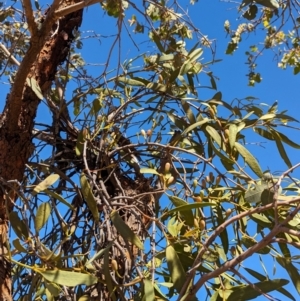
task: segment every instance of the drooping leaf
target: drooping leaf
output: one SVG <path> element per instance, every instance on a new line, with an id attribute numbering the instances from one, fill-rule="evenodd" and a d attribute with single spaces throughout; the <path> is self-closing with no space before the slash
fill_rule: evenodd
<path id="1" fill-rule="evenodd" d="M 82 193 L 93 216 L 94 220 L 97 221 L 99 220 L 99 212 L 97 207 L 97 203 L 94 196 L 89 183 L 84 173 L 82 173 L 80 177 L 80 180 Z"/>
<path id="2" fill-rule="evenodd" d="M 17 238 L 13 240 L 13 246 L 20 252 L 28 253 L 27 252 L 27 251 L 21 244 L 19 238 Z"/>
<path id="3" fill-rule="evenodd" d="M 129 227 L 123 220 L 120 216 L 117 211 L 113 211 L 110 215 L 112 221 L 117 230 L 124 239 L 130 242 L 135 245 L 141 250 L 145 249 L 144 248 L 143 244 L 140 240 L 139 238 Z"/>
<path id="4" fill-rule="evenodd" d="M 152 283 L 153 282 L 148 279 L 144 279 L 143 282 L 143 292 L 144 296 L 143 297 L 143 301 L 153 301 L 155 300 L 155 296 L 154 287 Z"/>
<path id="5" fill-rule="evenodd" d="M 293 265 L 290 259 L 283 257 L 278 257 L 277 255 L 276 260 L 285 270 L 289 275 L 298 293 L 300 294 L 300 275 L 297 268 Z"/>
<path id="6" fill-rule="evenodd" d="M 194 218 L 192 210 L 187 208 L 192 208 L 190 207 L 185 207 L 183 208 L 187 210 L 183 210 L 179 211 L 181 215 L 184 219 L 186 224 L 190 226 L 193 226 L 194 224 Z M 175 196 L 169 196 L 169 198 L 175 207 L 180 208 L 183 206 L 189 205 L 188 204 L 188 203 L 180 198 Z"/>
<path id="7" fill-rule="evenodd" d="M 116 296 L 114 292 L 114 285 L 112 279 L 110 272 L 111 274 L 111 272 L 109 264 L 109 254 L 108 250 L 106 250 L 104 256 L 103 270 L 105 278 L 105 283 L 107 287 L 110 294 L 110 298 L 114 301 L 116 301 Z"/>
<path id="8" fill-rule="evenodd" d="M 254 299 L 261 295 L 262 294 L 258 291 L 260 290 L 261 291 L 265 293 L 276 290 L 281 287 L 288 284 L 289 282 L 288 280 L 282 279 L 273 279 L 275 280 L 270 280 L 254 283 L 253 285 L 255 285 L 259 290 L 255 290 L 252 286 L 252 285 L 244 285 L 236 286 L 231 288 L 232 292 L 228 298 L 227 301 L 244 301 Z"/>
<path id="9" fill-rule="evenodd" d="M 35 195 L 42 191 L 43 191 L 55 183 L 60 177 L 58 174 L 51 174 L 44 180 L 36 186 L 33 190 L 32 195 Z"/>
<path id="10" fill-rule="evenodd" d="M 39 85 L 37 81 L 32 77 L 31 78 L 27 78 L 26 80 L 27 84 L 33 91 L 40 100 L 42 100 L 44 97 L 41 90 Z"/>
<path id="11" fill-rule="evenodd" d="M 85 285 L 89 286 L 94 284 L 98 282 L 98 278 L 93 275 L 81 273 L 67 271 L 61 270 L 44 270 L 35 268 L 35 271 L 41 275 L 47 280 L 50 282 L 56 283 L 61 285 L 73 287 L 79 285 Z"/>
<path id="12" fill-rule="evenodd" d="M 50 215 L 51 211 L 51 207 L 49 203 L 48 202 L 44 202 L 46 203 L 42 203 L 38 208 L 35 217 L 35 230 L 38 232 L 46 223 Z"/>
<path id="13" fill-rule="evenodd" d="M 279 152 L 282 158 L 288 167 L 290 168 L 292 167 L 292 163 L 290 161 L 282 143 L 281 140 L 280 136 L 276 131 L 272 130 L 271 131 L 272 133 L 274 138 Z"/>
<path id="14" fill-rule="evenodd" d="M 249 268 L 244 267 L 245 270 L 251 275 L 257 279 L 261 281 L 264 281 L 269 279 L 265 276 L 261 274 L 256 271 Z M 281 287 L 276 290 L 281 293 L 287 297 L 294 301 L 296 301 L 296 300 L 292 294 L 285 289 Z"/>
<path id="15" fill-rule="evenodd" d="M 26 240 L 29 236 L 28 228 L 27 227 L 25 223 L 19 217 L 17 212 L 13 211 L 9 213 L 9 220 L 14 231 L 18 237 L 22 240 Z"/>
<path id="16" fill-rule="evenodd" d="M 140 173 L 144 174 L 148 174 L 146 173 L 151 174 L 160 175 L 159 172 L 156 172 L 158 171 L 152 168 L 141 168 L 140 171 Z"/>
<path id="17" fill-rule="evenodd" d="M 237 142 L 235 142 L 235 147 L 239 153 L 244 159 L 251 169 L 257 176 L 261 178 L 263 176 L 263 172 L 260 167 L 256 159 L 244 146 Z"/>
<path id="18" fill-rule="evenodd" d="M 222 140 L 220 134 L 211 126 L 207 125 L 205 129 L 207 132 L 212 138 L 219 146 L 220 147 L 222 147 Z"/>
<path id="19" fill-rule="evenodd" d="M 236 138 L 238 131 L 238 129 L 236 125 L 234 124 L 230 124 L 229 129 L 229 143 L 232 150 L 235 145 L 236 139 Z"/>
<path id="20" fill-rule="evenodd" d="M 166 247 L 166 257 L 168 268 L 170 272 L 171 278 L 174 285 L 174 286 L 179 293 L 184 284 L 186 279 L 186 274 L 181 263 L 179 258 L 173 246 L 171 245 L 170 245 Z"/>

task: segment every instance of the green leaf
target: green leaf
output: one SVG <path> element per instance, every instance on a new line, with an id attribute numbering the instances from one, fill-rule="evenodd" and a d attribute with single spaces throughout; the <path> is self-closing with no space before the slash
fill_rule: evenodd
<path id="1" fill-rule="evenodd" d="M 9 215 L 9 220 L 14 231 L 18 237 L 22 240 L 26 240 L 29 236 L 29 234 L 28 229 L 26 225 L 19 217 L 17 212 L 12 211 Z"/>
<path id="2" fill-rule="evenodd" d="M 257 279 L 261 281 L 264 281 L 269 279 L 265 276 L 261 274 L 256 271 L 249 268 L 244 267 L 245 270 L 251 275 Z M 293 295 L 289 293 L 286 289 L 282 288 L 280 288 L 276 290 L 289 298 L 294 301 L 296 301 L 296 300 Z"/>
<path id="3" fill-rule="evenodd" d="M 33 196 L 46 189 L 50 186 L 54 184 L 60 177 L 58 174 L 51 174 L 44 180 L 36 186 L 33 190 L 32 194 Z"/>
<path id="4" fill-rule="evenodd" d="M 140 250 L 143 250 L 144 248 L 143 244 L 140 240 L 139 238 L 129 227 L 123 220 L 120 216 L 117 211 L 112 211 L 112 214 L 111 212 L 110 217 L 113 223 L 117 230 L 124 239 L 125 240 L 126 240 L 137 246 Z"/>
<path id="5" fill-rule="evenodd" d="M 300 276 L 297 268 L 292 264 L 291 260 L 284 257 L 276 257 L 276 261 L 284 268 L 289 275 L 298 293 L 300 294 Z"/>
<path id="6" fill-rule="evenodd" d="M 110 255 L 107 249 L 106 250 L 104 256 L 103 272 L 104 272 L 105 279 L 105 283 L 107 287 L 110 294 L 110 298 L 114 301 L 118 300 L 117 299 L 114 293 L 114 285 L 112 280 L 110 266 L 109 267 L 110 258 L 109 260 Z"/>
<path id="7" fill-rule="evenodd" d="M 209 123 L 207 122 L 211 121 L 211 119 L 205 118 L 201 121 L 199 121 L 192 124 L 188 127 L 182 132 L 182 136 L 186 135 L 188 133 L 194 129 L 203 125 L 204 124 Z"/>
<path id="8" fill-rule="evenodd" d="M 277 131 L 275 131 L 271 129 L 271 131 L 275 140 L 278 150 L 281 156 L 281 157 L 289 168 L 293 167 L 292 166 L 292 164 L 289 159 L 287 154 L 281 141 L 281 138 Z"/>
<path id="9" fill-rule="evenodd" d="M 205 128 L 206 131 L 219 146 L 222 147 L 222 139 L 220 135 L 215 129 L 216 128 L 210 127 L 212 126 L 207 125 Z"/>
<path id="10" fill-rule="evenodd" d="M 144 174 L 148 174 L 146 173 L 151 174 L 160 175 L 158 171 L 157 173 L 157 170 L 150 168 L 141 168 L 140 171 L 140 173 Z"/>
<path id="11" fill-rule="evenodd" d="M 56 283 L 61 285 L 73 287 L 79 285 L 85 285 L 89 286 L 94 284 L 98 282 L 98 278 L 93 275 L 86 274 L 61 270 L 43 270 L 35 268 L 34 270 L 40 274 L 47 280 L 50 282 Z"/>
<path id="12" fill-rule="evenodd" d="M 90 186 L 84 173 L 82 173 L 80 177 L 80 180 L 82 193 L 93 216 L 94 220 L 97 221 L 99 220 L 99 212 L 97 207 L 97 203 L 93 194 Z"/>
<path id="13" fill-rule="evenodd" d="M 187 208 L 187 209 L 180 211 L 180 214 L 185 221 L 186 224 L 190 226 L 193 226 L 194 224 L 194 218 L 192 210 Z M 180 208 L 183 206 L 187 206 L 188 204 L 187 202 L 178 197 L 174 196 L 169 196 L 169 198 L 175 207 Z"/>
<path id="14" fill-rule="evenodd" d="M 144 295 L 142 300 L 145 301 L 154 301 L 155 299 L 154 287 L 152 283 L 153 282 L 148 279 L 144 279 L 143 282 L 143 291 Z"/>
<path id="15" fill-rule="evenodd" d="M 261 214 L 260 214 L 255 213 L 251 215 L 250 218 L 251 219 L 261 226 L 263 228 L 268 228 L 272 226 L 273 224 L 265 215 Z"/>
<path id="16" fill-rule="evenodd" d="M 45 280 L 45 285 L 48 290 L 51 294 L 51 295 L 55 297 L 59 296 L 60 293 L 62 289 L 61 288 L 61 287 L 54 283 L 50 283 L 46 281 Z"/>
<path id="17" fill-rule="evenodd" d="M 300 145 L 292 141 L 285 135 L 277 131 L 276 132 L 282 141 L 292 147 L 298 149 L 300 149 Z"/>
<path id="18" fill-rule="evenodd" d="M 85 266 L 87 266 L 93 262 L 93 261 L 98 259 L 99 258 L 112 247 L 113 243 L 114 242 L 109 242 L 107 246 L 105 247 L 107 248 L 102 249 L 94 255 L 91 259 L 86 262 Z"/>
<path id="19" fill-rule="evenodd" d="M 13 245 L 16 249 L 17 250 L 20 252 L 28 253 L 27 252 L 27 251 L 21 244 L 19 239 L 18 238 L 13 240 Z"/>
<path id="20" fill-rule="evenodd" d="M 257 184 L 253 187 L 246 191 L 245 195 L 245 199 L 247 202 L 256 204 L 260 202 L 262 202 L 265 204 L 271 203 L 273 201 L 274 191 L 272 191 L 272 183 L 268 184 L 263 182 L 262 184 Z"/>
<path id="21" fill-rule="evenodd" d="M 241 285 L 239 286 L 235 286 L 230 289 L 232 292 L 228 298 L 227 301 L 244 301 L 254 299 L 262 295 L 261 294 L 261 293 L 253 288 L 252 285 Z M 256 283 L 252 284 L 254 285 L 261 291 L 265 293 L 267 293 L 271 291 L 276 290 L 281 287 L 288 284 L 289 282 L 288 280 L 282 279 L 275 279 L 273 280 L 269 280 Z"/>
<path id="22" fill-rule="evenodd" d="M 254 127 L 253 130 L 261 136 L 269 140 L 272 140 L 273 142 L 274 139 L 273 135 L 268 131 L 264 129 L 258 127 Z"/>
<path id="23" fill-rule="evenodd" d="M 62 203 L 71 209 L 74 210 L 74 207 L 61 196 L 55 192 L 47 189 L 45 189 L 44 192 L 45 193 L 48 195 L 49 195 Z"/>
<path id="24" fill-rule="evenodd" d="M 170 272 L 172 281 L 178 293 L 179 292 L 180 292 L 185 282 L 186 278 L 186 274 L 181 263 L 179 258 L 173 246 L 170 245 L 166 247 L 166 257 L 168 268 Z"/>
<path id="25" fill-rule="evenodd" d="M 251 169 L 258 177 L 262 178 L 263 174 L 263 172 L 260 167 L 257 161 L 253 155 L 243 146 L 237 142 L 235 142 L 235 147 L 239 153 L 244 159 Z"/>
<path id="26" fill-rule="evenodd" d="M 40 100 L 42 100 L 44 98 L 42 92 L 38 83 L 32 76 L 31 78 L 27 78 L 26 80 L 27 84 L 33 91 Z"/>
<path id="27" fill-rule="evenodd" d="M 229 142 L 231 149 L 233 149 L 235 145 L 237 133 L 238 133 L 238 127 L 234 124 L 230 124 L 229 129 Z"/>
<path id="28" fill-rule="evenodd" d="M 128 78 L 121 76 L 119 78 L 118 76 L 118 81 L 132 86 L 145 86 L 145 84 L 141 79 L 137 78 Z"/>
<path id="29" fill-rule="evenodd" d="M 164 215 L 165 216 L 171 215 L 176 212 L 180 212 L 183 213 L 185 211 L 191 211 L 191 209 L 201 208 L 209 206 L 215 206 L 217 205 L 212 203 L 206 202 L 202 202 L 200 203 L 194 203 L 190 204 L 186 203 L 186 205 L 180 205 L 177 207 L 167 211 Z M 175 198 L 174 196 L 173 198 Z M 190 215 L 189 216 L 190 218 Z"/>
<path id="30" fill-rule="evenodd" d="M 38 232 L 46 223 L 50 215 L 51 211 L 51 207 L 49 203 L 48 202 L 44 202 L 46 203 L 43 203 L 38 207 L 35 218 L 35 230 Z"/>
<path id="31" fill-rule="evenodd" d="M 195 117 L 191 108 L 190 109 L 190 105 L 185 100 L 181 100 L 182 106 L 184 110 L 188 120 L 189 120 L 190 124 L 194 124 L 196 121 Z"/>
<path id="32" fill-rule="evenodd" d="M 86 129 L 82 129 L 79 133 L 77 137 L 76 145 L 75 150 L 75 151 L 76 154 L 79 158 L 82 154 L 84 146 L 84 142 L 86 141 L 86 137 L 85 135 Z"/>

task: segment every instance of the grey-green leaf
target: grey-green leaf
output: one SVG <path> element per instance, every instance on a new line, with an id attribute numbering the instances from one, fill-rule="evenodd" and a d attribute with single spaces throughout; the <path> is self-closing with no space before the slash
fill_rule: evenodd
<path id="1" fill-rule="evenodd" d="M 89 286 L 94 284 L 98 282 L 98 278 L 92 275 L 88 274 L 58 270 L 46 270 L 36 269 L 35 271 L 42 275 L 48 281 L 62 285 L 73 287 L 79 285 L 85 285 Z"/>
<path id="2" fill-rule="evenodd" d="M 117 230 L 124 239 L 131 242 L 131 243 L 135 245 L 141 250 L 145 249 L 144 248 L 143 244 L 140 240 L 139 238 L 129 227 L 123 220 L 120 216 L 117 211 L 113 211 L 110 215 L 112 221 Z"/>
<path id="3" fill-rule="evenodd" d="M 235 142 L 235 147 L 240 154 L 244 159 L 251 169 L 258 177 L 262 178 L 263 174 L 263 172 L 260 167 L 256 159 L 255 158 L 244 146 L 237 142 Z"/>
<path id="4" fill-rule="evenodd" d="M 46 203 L 43 203 L 38 207 L 35 218 L 35 230 L 38 232 L 46 223 L 50 215 L 51 211 L 51 207 L 49 203 L 48 202 L 44 202 Z"/>
<path id="5" fill-rule="evenodd" d="M 32 195 L 35 195 L 42 191 L 43 191 L 49 187 L 50 186 L 54 184 L 60 177 L 58 174 L 51 174 L 44 180 L 36 186 L 35 187 L 33 190 Z"/>
<path id="6" fill-rule="evenodd" d="M 94 196 L 88 181 L 87 180 L 87 179 L 83 172 L 80 177 L 81 188 L 83 195 L 92 214 L 95 221 L 98 221 L 99 219 L 99 214 L 97 206 L 97 203 Z"/>
<path id="7" fill-rule="evenodd" d="M 12 211 L 9 215 L 9 220 L 13 229 L 18 237 L 23 240 L 27 239 L 29 236 L 28 228 L 27 228 L 25 224 L 19 217 L 17 212 Z"/>

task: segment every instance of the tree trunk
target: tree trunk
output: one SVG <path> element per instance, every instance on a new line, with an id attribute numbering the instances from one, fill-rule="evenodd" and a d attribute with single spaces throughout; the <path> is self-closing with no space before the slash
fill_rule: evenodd
<path id="1" fill-rule="evenodd" d="M 34 91 L 26 83 L 26 79 L 33 79 L 31 86 L 37 82 L 43 94 L 48 91 L 54 78 L 58 65 L 64 62 L 69 52 L 70 46 L 74 37 L 72 32 L 80 26 L 82 19 L 82 10 L 72 13 L 60 19 L 56 23 L 54 13 L 55 7 L 50 7 L 45 14 L 45 19 L 39 21 L 47 23 L 41 30 L 37 30 L 32 34 L 30 47 L 22 62 L 16 75 L 15 80 L 10 93 L 7 97 L 5 107 L 3 113 L 0 117 L 0 182 L 1 186 L 0 195 L 0 301 L 12 301 L 11 273 L 11 264 L 5 257 L 8 253 L 7 246 L 9 243 L 7 238 L 9 221 L 9 212 L 13 209 L 14 201 L 17 197 L 18 183 L 22 182 L 26 164 L 34 148 L 31 140 L 35 117 L 40 100 Z M 64 7 L 75 3 L 78 1 L 64 1 Z"/>

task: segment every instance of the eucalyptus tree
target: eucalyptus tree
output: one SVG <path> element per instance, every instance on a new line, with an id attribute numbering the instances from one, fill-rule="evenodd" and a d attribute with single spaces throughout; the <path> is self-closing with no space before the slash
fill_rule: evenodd
<path id="1" fill-rule="evenodd" d="M 10 88 L 1 117 L 0 138 L 0 229 L 1 233 L 0 282 L 0 300 L 170 300 L 197 300 L 200 294 L 208 300 L 250 300 L 262 295 L 272 301 L 269 291 L 277 291 L 293 301 L 297 299 L 284 287 L 290 280 L 299 293 L 298 271 L 294 263 L 299 258 L 291 254 L 299 245 L 299 181 L 290 175 L 300 164 L 293 165 L 285 149 L 285 145 L 298 149 L 300 145 L 281 130 L 298 121 L 280 109 L 277 102 L 266 107 L 250 97 L 226 101 L 218 90 L 212 64 L 217 62 L 216 41 L 205 34 L 205 28 L 199 29 L 182 7 L 186 2 L 144 1 L 140 3 L 111 0 L 100 2 L 102 17 L 92 21 L 90 31 L 80 33 L 80 26 L 99 1 L 54 1 L 48 4 L 24 0 L 9 6 L 2 2 L 0 13 L 0 66 L 3 83 L 9 83 Z M 298 74 L 298 1 L 244 1 L 235 7 L 240 24 L 234 30 L 224 14 L 224 27 L 229 38 L 226 54 L 234 54 L 246 33 L 250 34 L 264 28 L 264 42 L 251 47 L 248 53 L 249 85 L 259 83 L 262 77 L 255 70 L 262 51 L 274 50 L 280 68 L 293 67 L 294 73 Z M 271 151 L 278 151 L 288 169 L 279 176 L 263 170 L 258 159 L 247 147 L 251 130 L 258 139 L 272 140 Z M 259 272 L 251 266 L 255 262 L 265 268 L 261 258 L 270 258 L 287 272 L 287 279 L 270 277 Z M 93 64 L 85 63 L 93 53 L 80 53 L 90 39 L 103 42 L 99 52 L 97 76 Z M 200 93 L 199 77 L 206 77 L 210 83 L 205 100 Z M 104 24 L 116 24 L 114 33 L 104 38 L 102 33 L 111 28 Z M 35 120 L 39 107 L 46 116 L 41 122 Z M 134 50 L 132 57 L 124 59 L 129 43 Z M 189 3 L 196 8 L 200 3 Z"/>

